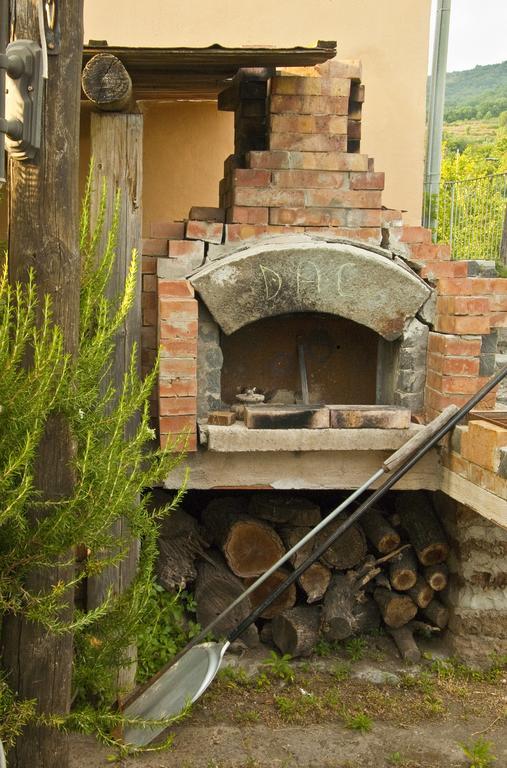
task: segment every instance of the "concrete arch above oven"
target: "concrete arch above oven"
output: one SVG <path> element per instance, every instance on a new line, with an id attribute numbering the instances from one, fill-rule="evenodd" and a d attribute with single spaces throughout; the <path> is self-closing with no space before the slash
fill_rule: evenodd
<path id="1" fill-rule="evenodd" d="M 250 323 L 263 318 L 299 312 L 320 312 L 347 318 L 370 328 L 389 342 L 401 336 L 407 321 L 414 317 L 433 292 L 416 274 L 388 251 L 348 241 L 329 242 L 302 236 L 274 239 L 247 247 L 243 246 L 220 259 L 206 263 L 190 277 L 190 281 L 224 333 L 229 334 Z"/>

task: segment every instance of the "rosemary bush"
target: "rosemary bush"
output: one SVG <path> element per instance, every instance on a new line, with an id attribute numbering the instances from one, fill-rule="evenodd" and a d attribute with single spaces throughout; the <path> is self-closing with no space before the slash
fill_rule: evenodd
<path id="1" fill-rule="evenodd" d="M 158 485 L 182 459 L 182 451 L 154 448 L 149 418 L 149 397 L 156 379 L 156 368 L 142 381 L 137 372 L 137 349 L 133 350 L 120 392 L 112 386 L 109 379 L 116 336 L 134 302 L 138 257 L 134 252 L 123 294 L 115 299 L 106 298 L 106 289 L 115 258 L 119 205 L 117 198 L 112 226 L 99 255 L 104 227 L 106 199 L 104 187 L 96 226 L 90 231 L 91 173 L 82 212 L 80 240 L 82 267 L 79 350 L 72 360 L 63 353 L 62 334 L 52 321 L 50 299 L 37 296 L 33 273 L 25 285 L 9 285 L 5 260 L 0 276 L 0 614 L 13 613 L 43 624 L 50 632 L 75 632 L 74 707 L 70 717 L 45 720 L 52 726 L 96 733 L 110 744 L 109 727 L 117 725 L 121 716 L 110 712 L 114 701 L 117 668 L 127 661 L 126 650 L 150 624 L 150 599 L 159 520 L 179 503 L 182 490 L 166 508 L 151 509 L 146 489 Z M 75 484 L 72 496 L 49 502 L 41 498 L 34 483 L 33 470 L 39 443 L 49 416 L 56 413 L 65 415 L 75 441 Z M 102 605 L 90 612 L 75 610 L 71 624 L 62 621 L 62 603 L 72 601 L 73 588 L 104 569 L 121 561 L 128 552 L 129 540 L 113 536 L 110 526 L 121 518 L 125 522 L 132 537 L 142 541 L 138 572 L 128 590 L 120 595 L 109 594 Z M 0 677 L 0 738 L 8 748 L 13 742 L 26 722 L 35 717 L 35 702 L 16 701 L 5 678 Z M 78 550 L 87 554 L 68 583 L 55 583 L 47 594 L 31 593 L 26 587 L 26 575 L 33 569 L 53 568 Z M 27 511 L 37 509 L 37 523 L 30 523 Z"/>

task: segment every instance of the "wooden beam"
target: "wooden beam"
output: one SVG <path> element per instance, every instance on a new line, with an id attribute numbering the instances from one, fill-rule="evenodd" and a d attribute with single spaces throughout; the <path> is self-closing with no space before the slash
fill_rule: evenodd
<path id="1" fill-rule="evenodd" d="M 86 46 L 83 55 L 84 65 L 97 54 L 111 54 L 121 61 L 132 78 L 134 96 L 137 100 L 154 99 L 216 99 L 219 92 L 224 90 L 239 70 L 245 68 L 310 67 L 336 56 L 336 42 L 321 42 L 312 47 L 277 48 L 273 47 L 255 47 L 225 48 L 218 46 L 211 46 L 207 48 L 142 48 L 108 47 L 107 43 Z"/>
<path id="2" fill-rule="evenodd" d="M 62 331 L 65 351 L 72 355 L 77 350 L 78 340 L 80 279 L 78 178 L 79 170 L 79 103 L 83 29 L 82 0 L 69 0 L 59 4 L 57 18 L 61 38 L 58 51 L 49 57 L 49 68 L 42 113 L 42 147 L 33 163 L 10 161 L 9 251 L 9 277 L 11 281 L 25 281 L 30 268 L 34 268 L 40 304 L 48 294 L 52 300 L 53 318 Z M 71 631 L 54 635 L 39 623 L 10 615 L 4 618 L 2 629 L 2 662 L 9 684 L 22 701 L 36 699 L 38 713 L 48 716 L 65 716 L 70 710 L 73 643 Z M 74 477 L 72 467 L 75 446 L 63 415 L 55 414 L 49 420 L 39 446 L 34 471 L 34 482 L 40 493 L 40 502 L 70 497 L 73 491 Z M 8 756 L 9 768 L 32 768 L 36 766 L 67 768 L 70 760 L 68 736 L 56 729 L 30 724 L 25 728 Z M 26 578 L 26 588 L 33 594 L 48 593 L 60 582 L 67 583 L 73 579 L 73 552 L 62 552 L 55 560 L 60 564 L 32 571 Z M 15 39 L 39 40 L 40 32 L 37 4 L 29 0 L 18 0 L 13 21 Z M 73 590 L 69 588 L 62 600 L 61 620 L 72 621 Z M 34 526 L 44 513 L 42 503 L 39 509 L 27 510 L 27 525 Z"/>
<path id="3" fill-rule="evenodd" d="M 440 487 L 441 491 L 457 501 L 467 506 L 490 521 L 495 523 L 503 528 L 507 529 L 507 509 L 506 500 L 484 489 L 465 478 L 453 472 L 446 467 L 442 467 Z"/>
<path id="4" fill-rule="evenodd" d="M 92 227 L 97 218 L 103 181 L 105 180 L 107 192 L 107 210 L 104 231 L 104 239 L 111 224 L 116 193 L 120 192 L 120 210 L 117 255 L 108 287 L 108 294 L 111 298 L 119 295 L 123 292 L 133 250 L 140 254 L 142 217 L 141 212 L 142 177 L 142 150 L 143 116 L 138 114 L 96 112 L 91 115 L 91 154 L 94 159 L 95 173 L 91 223 Z M 111 533 L 130 545 L 128 556 L 117 566 L 106 567 L 101 573 L 88 580 L 87 591 L 87 608 L 92 609 L 103 603 L 110 588 L 117 594 L 121 594 L 130 584 L 136 572 L 139 552 L 139 542 L 132 539 L 125 520 L 118 520 L 112 528 Z M 128 368 L 134 343 L 140 349 L 141 305 L 141 271 L 139 262 L 137 279 L 135 303 L 117 336 L 112 368 L 109 381 L 118 393 L 122 391 L 124 374 Z M 136 650 L 133 646 L 129 649 L 129 655 L 133 662 L 119 671 L 118 678 L 119 697 L 133 688 L 136 670 L 135 658 Z M 129 436 L 137 425 L 131 424 Z"/>
<path id="5" fill-rule="evenodd" d="M 87 62 L 82 73 L 82 87 L 85 94 L 97 109 L 107 111 L 122 111 L 128 107 L 132 100 L 132 81 L 123 63 L 116 57 L 108 53 L 99 53 Z"/>

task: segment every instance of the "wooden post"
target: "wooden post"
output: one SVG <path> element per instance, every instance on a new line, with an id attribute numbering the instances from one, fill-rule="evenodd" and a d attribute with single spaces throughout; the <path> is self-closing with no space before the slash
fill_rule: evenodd
<path id="1" fill-rule="evenodd" d="M 142 141 L 143 119 L 141 114 L 103 112 L 91 114 L 91 153 L 94 160 L 94 190 L 92 200 L 91 227 L 96 220 L 104 179 L 107 191 L 107 210 L 104 229 L 104 236 L 111 224 L 116 193 L 120 192 L 120 209 L 117 254 L 107 292 L 111 297 L 120 295 L 123 290 L 134 248 L 140 255 L 141 237 Z M 122 389 L 124 374 L 129 366 L 130 356 L 135 343 L 140 356 L 141 304 L 141 269 L 139 264 L 135 303 L 117 336 L 110 380 L 118 393 Z M 115 594 L 120 594 L 129 586 L 136 572 L 139 550 L 139 542 L 131 540 L 129 554 L 119 565 L 105 568 L 103 572 L 89 579 L 87 586 L 87 607 L 93 609 L 102 603 L 111 586 Z M 118 692 L 120 697 L 134 687 L 136 668 L 136 648 L 131 646 L 128 653 L 132 663 L 118 672 Z M 131 539 L 126 521 L 120 520 L 114 524 L 111 532 L 121 540 Z"/>
<path id="2" fill-rule="evenodd" d="M 80 78 L 82 61 L 83 17 L 82 0 L 68 0 L 57 3 L 56 19 L 61 33 L 61 42 L 54 55 L 49 56 L 49 76 L 46 82 L 42 116 L 42 143 L 40 152 L 33 163 L 10 161 L 9 242 L 9 274 L 11 280 L 25 280 L 28 268 L 34 267 L 39 295 L 49 294 L 52 298 L 54 320 L 61 327 L 66 351 L 74 355 L 78 340 L 80 268 L 79 241 L 79 202 L 78 185 Z M 54 636 L 40 625 L 16 616 L 6 616 L 2 626 L 2 664 L 8 675 L 8 682 L 22 699 L 36 699 L 39 713 L 64 715 L 69 712 L 71 695 L 72 637 L 70 633 Z M 34 478 L 43 500 L 59 499 L 71 495 L 73 484 L 71 465 L 73 446 L 68 427 L 63 417 L 56 415 L 49 420 L 39 448 Z M 66 735 L 53 729 L 31 725 L 26 727 L 8 756 L 9 768 L 67 768 L 69 764 L 69 745 Z M 39 40 L 38 4 L 28 0 L 17 0 L 14 21 L 14 38 Z M 72 564 L 32 571 L 27 580 L 27 588 L 34 592 L 48 592 L 57 581 L 72 579 Z M 69 590 L 65 596 L 62 619 L 72 619 L 73 591 Z M 35 524 L 40 511 L 31 510 L 28 521 Z M 72 553 L 61 553 L 60 562 L 72 561 Z"/>

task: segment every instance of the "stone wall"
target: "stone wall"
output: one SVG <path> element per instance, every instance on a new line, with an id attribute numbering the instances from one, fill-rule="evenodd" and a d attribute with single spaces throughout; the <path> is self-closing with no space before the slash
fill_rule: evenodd
<path id="1" fill-rule="evenodd" d="M 437 501 L 452 547 L 449 563 L 451 575 L 450 586 L 445 597 L 451 613 L 448 631 L 448 636 L 455 653 L 466 660 L 489 662 L 493 654 L 506 654 L 507 648 L 507 531 L 474 512 L 464 505 L 453 501 L 442 494 L 437 494 Z"/>

